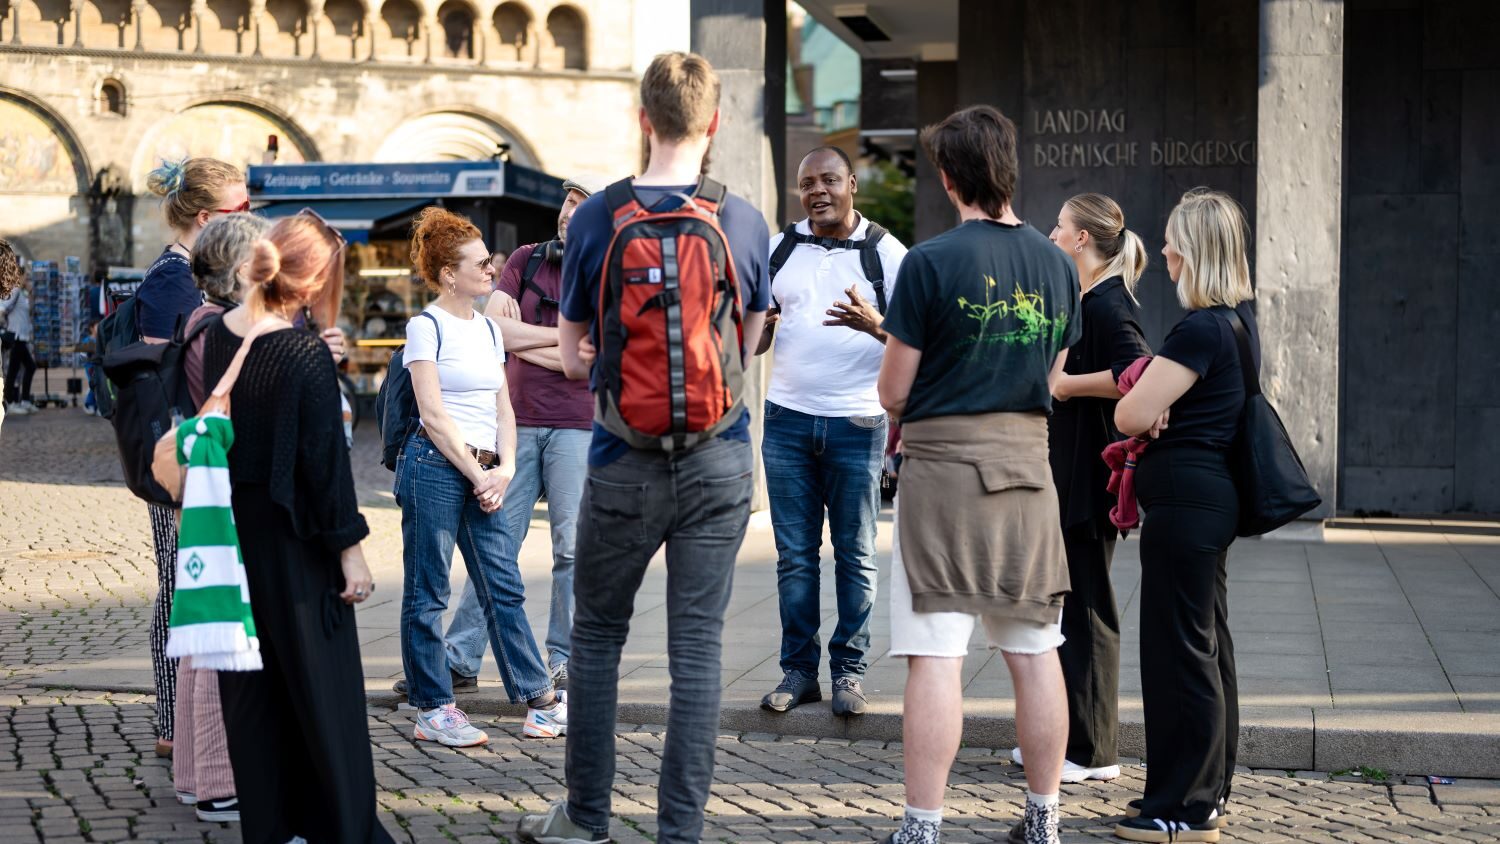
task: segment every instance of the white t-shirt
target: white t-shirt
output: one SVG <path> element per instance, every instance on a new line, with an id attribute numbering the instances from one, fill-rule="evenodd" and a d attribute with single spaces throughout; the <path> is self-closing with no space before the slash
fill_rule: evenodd
<path id="1" fill-rule="evenodd" d="M 835 301 L 847 301 L 845 290 L 854 284 L 871 306 L 878 304 L 873 286 L 866 278 L 857 249 L 827 249 L 813 244 L 798 244 L 772 282 L 772 295 L 780 307 L 768 400 L 803 413 L 827 417 L 872 416 L 883 414 L 876 385 L 885 346 L 869 335 L 843 326 L 823 326 Z M 908 249 L 888 232 L 875 247 L 884 269 L 883 280 L 887 302 L 891 301 L 898 268 Z M 864 240 L 870 223 L 863 216 L 849 240 Z M 798 233 L 811 234 L 807 219 L 795 224 Z M 773 253 L 784 235 L 779 232 L 770 239 L 770 249 Z"/>
<path id="2" fill-rule="evenodd" d="M 417 316 L 409 320 L 403 362 L 409 368 L 414 361 L 436 361 L 443 407 L 459 428 L 467 445 L 494 451 L 497 444 L 497 392 L 506 387 L 504 363 L 505 356 L 499 327 L 478 312 L 462 320 L 433 303 L 424 312 L 436 318 L 437 324 L 425 316 Z M 441 327 L 440 356 L 437 328 Z"/>

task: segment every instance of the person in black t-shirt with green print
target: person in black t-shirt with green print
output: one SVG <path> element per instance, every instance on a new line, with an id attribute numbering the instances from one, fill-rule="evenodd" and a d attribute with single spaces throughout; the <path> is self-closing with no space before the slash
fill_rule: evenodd
<path id="1" fill-rule="evenodd" d="M 1017 171 L 1015 124 L 990 106 L 963 109 L 922 132 L 922 140 L 963 223 L 911 249 L 902 265 L 884 328 L 889 339 L 879 380 L 881 404 L 901 420 L 904 454 L 891 569 L 891 655 L 908 657 L 909 672 L 903 707 L 907 807 L 892 844 L 935 844 L 939 839 L 943 793 L 962 730 L 961 671 L 976 618 L 982 619 L 992 645 L 1002 650 L 1016 689 L 1018 729 L 1027 762 L 1028 795 L 1021 834 L 1026 844 L 1056 844 L 1059 813 L 1058 794 L 1067 730 L 1065 687 L 1056 650 L 1061 643 L 1060 617 L 1069 582 L 1057 498 L 1048 462 L 1047 422 L 1054 380 L 1063 372 L 1064 352 L 1081 334 L 1079 281 L 1074 263 L 1042 234 L 1021 221 L 1011 209 Z"/>

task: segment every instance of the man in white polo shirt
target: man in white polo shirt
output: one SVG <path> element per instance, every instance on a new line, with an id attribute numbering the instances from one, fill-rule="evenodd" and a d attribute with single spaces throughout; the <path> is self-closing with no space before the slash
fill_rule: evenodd
<path id="1" fill-rule="evenodd" d="M 876 520 L 880 506 L 879 483 L 888 423 L 875 389 L 884 349 L 883 312 L 906 247 L 853 209 L 857 178 L 848 155 L 836 147 L 821 147 L 807 154 L 798 168 L 798 190 L 807 218 L 773 237 L 770 241 L 773 309 L 759 352 L 767 351 L 775 324 L 776 350 L 765 412 L 763 453 L 778 560 L 778 585 L 782 631 L 782 682 L 762 700 L 762 708 L 779 713 L 822 698 L 818 677 L 821 658 L 820 559 L 825 510 L 832 538 L 838 622 L 829 643 L 834 715 L 860 715 L 867 709 L 861 682 L 868 664 L 869 620 L 876 593 Z"/>

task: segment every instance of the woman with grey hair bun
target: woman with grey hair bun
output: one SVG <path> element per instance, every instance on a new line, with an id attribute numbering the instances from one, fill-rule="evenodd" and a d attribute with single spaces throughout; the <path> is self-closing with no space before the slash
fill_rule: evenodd
<path id="1" fill-rule="evenodd" d="M 185 336 L 191 336 L 195 327 L 204 319 L 236 307 L 243 298 L 243 275 L 253 254 L 254 243 L 271 228 L 271 221 L 248 213 L 234 213 L 218 217 L 210 221 L 199 234 L 192 254 L 192 270 L 195 282 L 208 300 L 189 315 Z M 203 382 L 203 346 L 200 334 L 187 348 L 185 363 L 189 390 L 194 406 L 201 405 L 208 391 Z"/>
<path id="2" fill-rule="evenodd" d="M 216 671 L 196 668 L 187 657 L 179 664 L 175 710 L 176 744 L 173 755 L 172 772 L 176 797 L 184 804 L 195 805 L 198 819 L 211 822 L 239 821 L 239 810 Z M 186 336 L 193 336 L 194 328 L 205 320 L 236 306 L 243 297 L 242 280 L 256 243 L 272 225 L 268 220 L 241 212 L 215 217 L 200 231 L 190 260 L 195 283 L 207 300 L 189 316 Z M 203 340 L 201 333 L 188 345 L 185 361 L 189 392 L 195 407 L 202 404 L 207 394 L 203 376 Z"/>

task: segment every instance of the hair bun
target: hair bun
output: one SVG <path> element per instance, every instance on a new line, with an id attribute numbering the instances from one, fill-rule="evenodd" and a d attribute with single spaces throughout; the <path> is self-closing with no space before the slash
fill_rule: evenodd
<path id="1" fill-rule="evenodd" d="M 280 252 L 276 245 L 268 239 L 263 238 L 256 241 L 247 274 L 249 283 L 256 285 L 268 284 L 276 278 L 281 268 L 281 257 Z"/>
<path id="2" fill-rule="evenodd" d="M 148 189 L 153 193 L 159 196 L 166 197 L 180 190 L 183 186 L 185 178 L 185 169 L 189 159 L 185 158 L 177 162 L 163 161 L 161 166 L 153 170 L 148 174 L 147 183 Z"/>

